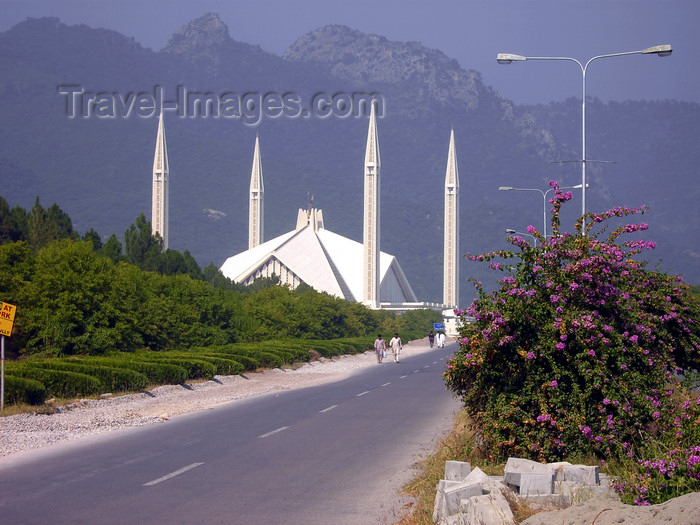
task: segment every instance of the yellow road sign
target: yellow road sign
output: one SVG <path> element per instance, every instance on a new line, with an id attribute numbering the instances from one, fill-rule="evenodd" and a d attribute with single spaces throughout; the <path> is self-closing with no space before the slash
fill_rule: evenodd
<path id="1" fill-rule="evenodd" d="M 0 335 L 11 336 L 13 324 L 15 316 L 16 310 L 16 306 L 8 303 L 4 303 L 0 302 Z"/>

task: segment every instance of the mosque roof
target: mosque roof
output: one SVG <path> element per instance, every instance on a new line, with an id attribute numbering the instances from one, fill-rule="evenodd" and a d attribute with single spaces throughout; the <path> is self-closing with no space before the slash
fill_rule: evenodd
<path id="1" fill-rule="evenodd" d="M 360 301 L 362 296 L 363 244 L 323 228 L 308 224 L 262 243 L 255 247 L 228 258 L 221 267 L 222 274 L 234 281 L 248 283 L 258 277 L 276 274 L 283 284 L 290 284 L 293 288 L 303 282 L 319 291 L 350 300 Z M 380 251 L 380 301 L 396 303 L 413 302 L 417 300 L 395 256 Z"/>

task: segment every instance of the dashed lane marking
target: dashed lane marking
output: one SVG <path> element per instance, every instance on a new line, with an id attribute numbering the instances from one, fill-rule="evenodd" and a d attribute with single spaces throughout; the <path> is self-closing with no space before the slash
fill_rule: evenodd
<path id="1" fill-rule="evenodd" d="M 362 392 L 356 395 L 356 397 L 359 397 L 367 394 L 371 392 L 369 391 L 366 391 Z"/>
<path id="2" fill-rule="evenodd" d="M 387 382 L 381 385 L 383 387 L 387 386 L 391 384 L 391 382 Z"/>
<path id="3" fill-rule="evenodd" d="M 324 413 L 329 411 L 339 406 L 337 405 L 332 405 L 324 409 L 319 411 L 319 413 Z"/>
<path id="4" fill-rule="evenodd" d="M 197 467 L 203 464 L 202 462 L 197 462 L 199 463 L 194 463 L 184 467 L 178 470 L 166 475 L 162 477 L 149 482 L 143 484 L 143 486 L 152 486 L 177 476 L 187 471 Z"/>
<path id="5" fill-rule="evenodd" d="M 289 428 L 289 426 L 284 426 L 267 433 L 266 433 L 257 437 L 261 438 L 265 438 L 275 434 L 283 431 Z"/>
<path id="6" fill-rule="evenodd" d="M 404 375 L 400 376 L 400 379 L 406 378 L 407 376 L 408 375 Z"/>

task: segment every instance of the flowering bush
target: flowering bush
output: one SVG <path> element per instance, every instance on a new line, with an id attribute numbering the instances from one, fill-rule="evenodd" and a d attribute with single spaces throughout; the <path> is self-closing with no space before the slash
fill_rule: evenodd
<path id="1" fill-rule="evenodd" d="M 618 244 L 621 234 L 633 234 L 648 228 L 644 223 L 616 227 L 604 241 L 599 239 L 607 228 L 600 224 L 611 218 L 643 214 L 647 209 L 615 208 L 601 214 L 587 213 L 585 235 L 581 218 L 573 234 L 559 232 L 559 211 L 572 194 L 560 191 L 555 182 L 549 182 L 556 189 L 552 204 L 552 236 L 547 238 L 530 226 L 527 231 L 540 241 L 537 249 L 518 236 L 509 239 L 519 252 L 505 250 L 479 255 L 466 255 L 469 260 L 489 262 L 492 268 L 505 273 L 499 290 L 488 295 L 477 282 L 478 297 L 467 310 L 456 314 L 475 318 L 472 324 L 462 323 L 460 348 L 449 362 L 444 376 L 448 387 L 460 397 L 480 431 L 484 450 L 493 461 L 512 455 L 550 462 L 572 456 L 624 457 L 639 461 L 640 481 L 619 490 L 630 494 L 655 477 L 683 472 L 684 478 L 696 490 L 700 489 L 699 439 L 700 399 L 682 398 L 680 380 L 685 369 L 697 370 L 700 359 L 700 330 L 697 323 L 698 304 L 688 298 L 688 286 L 679 278 L 648 270 L 632 257 L 655 244 L 634 239 Z M 663 444 L 664 458 L 643 458 L 650 443 Z"/>

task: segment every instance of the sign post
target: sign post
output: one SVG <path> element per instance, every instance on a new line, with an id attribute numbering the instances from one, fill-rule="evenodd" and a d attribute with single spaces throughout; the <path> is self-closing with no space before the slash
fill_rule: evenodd
<path id="1" fill-rule="evenodd" d="M 0 302 L 0 410 L 4 410 L 4 372 L 5 350 L 5 335 L 11 336 L 16 310 L 16 306 L 8 303 L 4 303 Z"/>

